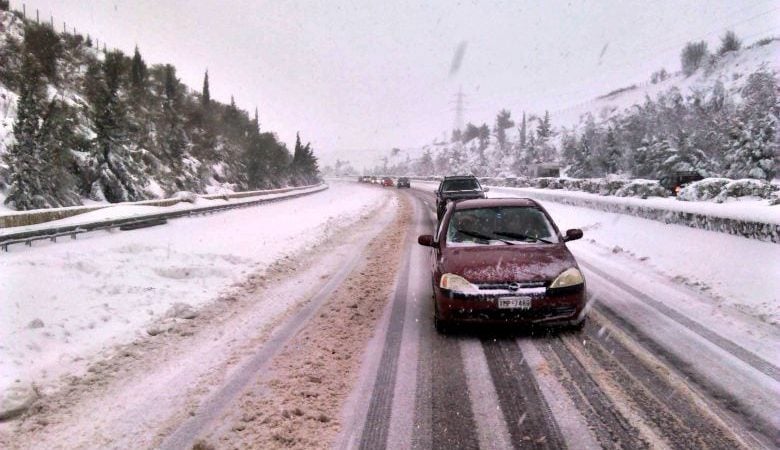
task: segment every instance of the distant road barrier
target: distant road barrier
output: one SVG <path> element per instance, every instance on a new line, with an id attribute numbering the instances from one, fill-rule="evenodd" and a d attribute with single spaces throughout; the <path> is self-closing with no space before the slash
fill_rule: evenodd
<path id="1" fill-rule="evenodd" d="M 323 184 L 263 191 L 253 191 L 222 195 L 216 194 L 202 197 L 211 199 L 226 198 L 241 198 L 254 196 L 290 193 L 289 195 L 269 198 L 263 198 L 222 205 L 211 205 L 176 211 L 154 213 L 126 218 L 110 219 L 75 225 L 55 226 L 38 230 L 22 231 L 0 235 L 0 249 L 8 252 L 8 246 L 21 243 L 31 246 L 34 241 L 47 239 L 56 242 L 57 238 L 68 237 L 76 239 L 77 234 L 120 227 L 137 228 L 149 222 L 163 222 L 170 219 L 215 213 L 232 209 L 243 208 L 300 197 L 320 192 L 328 188 L 327 184 Z M 302 192 L 296 192 L 306 189 L 318 188 L 319 189 Z"/>

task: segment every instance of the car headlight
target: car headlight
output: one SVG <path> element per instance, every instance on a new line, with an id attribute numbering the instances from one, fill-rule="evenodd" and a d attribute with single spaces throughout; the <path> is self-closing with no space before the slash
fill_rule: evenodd
<path id="1" fill-rule="evenodd" d="M 445 273 L 447 274 L 442 275 L 440 282 L 440 288 L 460 292 L 472 292 L 478 289 L 477 287 L 464 278 L 458 275 L 450 273 Z"/>
<path id="2" fill-rule="evenodd" d="M 584 278 L 581 273 L 577 268 L 572 267 L 564 271 L 550 284 L 550 289 L 567 287 L 573 286 L 584 283 Z"/>

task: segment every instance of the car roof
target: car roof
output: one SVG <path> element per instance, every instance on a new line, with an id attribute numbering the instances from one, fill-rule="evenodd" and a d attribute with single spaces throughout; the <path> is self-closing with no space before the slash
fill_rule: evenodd
<path id="1" fill-rule="evenodd" d="M 476 177 L 472 175 L 457 175 L 453 176 L 445 176 L 443 180 L 448 180 L 467 179 L 476 179 Z"/>
<path id="2" fill-rule="evenodd" d="M 456 210 L 470 209 L 492 207 L 506 207 L 510 206 L 517 207 L 540 207 L 540 205 L 535 201 L 529 198 L 489 198 L 485 199 L 472 199 L 457 201 L 455 205 Z"/>

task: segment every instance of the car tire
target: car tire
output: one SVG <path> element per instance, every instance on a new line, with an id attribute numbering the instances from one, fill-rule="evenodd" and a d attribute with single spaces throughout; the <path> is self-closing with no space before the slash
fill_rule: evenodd
<path id="1" fill-rule="evenodd" d="M 571 330 L 576 331 L 578 332 L 583 330 L 586 324 L 587 320 L 587 315 L 584 315 L 581 319 L 573 321 L 571 323 L 569 327 Z"/>
<path id="2" fill-rule="evenodd" d="M 436 331 L 440 334 L 445 335 L 449 333 L 450 329 L 449 323 L 441 319 L 439 319 L 435 314 L 434 317 L 434 327 Z"/>
<path id="3" fill-rule="evenodd" d="M 440 334 L 444 335 L 448 334 L 450 330 L 450 326 L 449 322 L 442 319 L 439 316 L 438 308 L 434 302 L 434 318 L 433 316 L 435 330 Z"/>

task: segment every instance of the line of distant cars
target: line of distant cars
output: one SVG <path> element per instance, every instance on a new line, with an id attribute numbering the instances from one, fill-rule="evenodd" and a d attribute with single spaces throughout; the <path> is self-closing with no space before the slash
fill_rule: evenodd
<path id="1" fill-rule="evenodd" d="M 391 177 L 363 176 L 358 177 L 358 182 L 365 183 L 378 184 L 384 187 L 391 187 L 395 186 L 398 188 L 411 188 L 409 177 L 399 177 L 395 180 Z"/>

